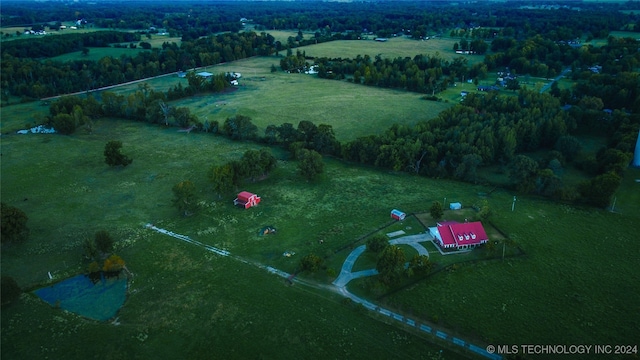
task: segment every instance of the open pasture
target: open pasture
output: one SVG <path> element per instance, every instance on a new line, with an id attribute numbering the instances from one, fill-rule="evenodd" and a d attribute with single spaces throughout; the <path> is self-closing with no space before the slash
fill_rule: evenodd
<path id="1" fill-rule="evenodd" d="M 9 106 L 0 107 L 0 133 L 4 135 L 23 129 L 27 129 L 45 122 L 46 116 L 49 115 L 49 106 L 35 102 L 31 102 L 29 103 L 21 103 Z"/>
<path id="2" fill-rule="evenodd" d="M 49 282 L 47 274 L 50 270 L 56 281 L 83 271 L 82 242 L 100 229 L 108 230 L 116 239 L 116 251 L 134 274 L 127 303 L 119 315 L 120 327 L 90 322 L 53 308 L 26 294 L 20 304 L 3 311 L 3 356 L 84 358 L 88 351 L 119 357 L 167 355 L 201 358 L 206 354 L 234 354 L 242 358 L 258 356 L 279 357 L 294 351 L 322 351 L 351 358 L 370 357 L 372 353 L 413 358 L 439 350 L 399 330 L 375 322 L 362 313 L 341 306 L 342 299 L 302 287 L 286 288 L 281 280 L 245 264 L 221 258 L 190 245 L 143 228 L 148 222 L 225 249 L 245 258 L 293 273 L 301 256 L 313 252 L 325 256 L 388 221 L 390 208 L 401 202 L 408 211 L 423 209 L 423 200 L 413 194 L 400 195 L 408 188 L 420 188 L 424 197 L 441 187 L 423 186 L 431 181 L 404 175 L 387 175 L 371 170 L 355 168 L 330 160 L 326 177 L 315 183 L 306 183 L 295 174 L 295 165 L 274 149 L 280 160 L 279 167 L 266 181 L 245 187 L 264 197 L 260 207 L 246 211 L 231 206 L 232 194 L 220 198 L 207 189 L 206 168 L 240 157 L 246 148 L 255 148 L 254 144 L 233 142 L 206 134 L 187 134 L 144 124 L 107 119 L 96 122 L 92 135 L 80 132 L 72 136 L 48 135 L 9 135 L 2 139 L 2 200 L 22 208 L 30 218 L 31 238 L 25 243 L 3 249 L 2 274 L 15 277 L 28 290 Z M 181 218 L 171 204 L 171 186 L 184 179 L 195 181 L 203 210 L 189 218 Z M 110 169 L 103 162 L 104 143 L 112 138 L 123 141 L 123 151 L 135 160 L 128 168 Z M 258 229 L 271 224 L 279 230 L 276 235 L 257 236 Z M 284 250 L 297 252 L 293 258 L 282 257 Z M 87 347 L 88 336 L 99 340 Z M 138 352 L 141 343 L 147 351 Z M 253 301 L 259 293 L 260 302 Z"/>
<path id="3" fill-rule="evenodd" d="M 97 61 L 105 57 L 109 56 L 117 59 L 121 56 L 136 57 L 140 51 L 148 51 L 139 46 L 133 49 L 128 47 L 130 43 L 122 43 L 123 47 L 90 47 L 88 55 L 83 55 L 81 51 L 78 51 L 61 55 L 46 60 L 50 60 L 64 62 L 78 60 L 84 60 Z M 144 37 L 141 38 L 140 42 L 149 42 L 153 48 L 162 48 L 162 44 L 166 42 L 171 43 L 175 42 L 179 46 L 181 43 L 181 38 L 156 35 L 152 35 L 151 39 Z M 134 42 L 135 45 L 139 45 L 139 42 Z"/>
<path id="4" fill-rule="evenodd" d="M 135 245 L 121 251 L 134 275 L 130 282 L 128 300 L 114 322 L 97 323 L 51 307 L 32 295 L 24 295 L 21 302 L 2 311 L 2 357 L 8 358 L 34 359 L 47 357 L 68 359 L 105 358 L 147 359 L 152 358 L 178 358 L 201 359 L 298 358 L 300 354 L 314 358 L 334 358 L 370 359 L 373 355 L 388 358 L 418 358 L 437 355 L 441 348 L 424 339 L 377 321 L 347 304 L 338 295 L 301 286 L 286 286 L 282 279 L 246 264 L 207 253 L 201 249 L 159 234 L 150 234 Z M 445 350 L 442 354 L 448 359 L 462 358 Z"/>
<path id="5" fill-rule="evenodd" d="M 239 356 L 285 354 L 289 351 L 344 351 L 348 357 L 369 356 L 378 344 L 411 358 L 414 351 L 432 351 L 428 346 L 404 333 L 373 322 L 364 314 L 342 308 L 330 292 L 284 287 L 278 278 L 143 228 L 149 222 L 259 263 L 294 273 L 301 257 L 312 252 L 326 258 L 327 268 L 338 272 L 349 247 L 363 244 L 363 237 L 390 222 L 389 211 L 397 207 L 408 213 L 426 212 L 433 201 L 445 198 L 469 206 L 482 200 L 487 187 L 382 172 L 328 159 L 325 177 L 310 183 L 297 176 L 294 162 L 276 148 L 279 166 L 266 180 L 242 187 L 263 197 L 260 206 L 245 211 L 232 206 L 233 193 L 220 197 L 208 188 L 207 167 L 236 159 L 256 144 L 232 142 L 209 134 L 179 133 L 174 129 L 106 119 L 97 121 L 92 134 L 2 136 L 2 200 L 23 209 L 30 218 L 31 237 L 26 243 L 2 249 L 2 273 L 16 278 L 21 286 L 29 288 L 46 283 L 49 270 L 57 280 L 83 271 L 81 242 L 105 228 L 117 238 L 116 248 L 134 274 L 128 301 L 119 315 L 120 327 L 87 322 L 52 308 L 25 294 L 20 304 L 3 313 L 3 355 L 65 354 L 66 358 L 83 357 L 87 337 L 99 334 L 98 349 L 115 356 L 126 356 L 145 343 L 148 354 L 176 352 L 198 358 L 205 347 L 223 355 L 235 350 Z M 627 180 L 619 192 L 621 214 L 519 197 L 515 211 L 511 213 L 511 192 L 496 190 L 487 199 L 494 213 L 494 222 L 526 251 L 527 256 L 461 266 L 453 272 L 440 272 L 413 286 L 383 299 L 384 305 L 439 324 L 486 342 L 513 343 L 632 343 L 638 311 L 634 298 L 640 283 L 635 267 L 639 249 L 633 245 L 633 224 L 638 221 L 637 196 L 639 183 Z M 171 186 L 186 178 L 195 182 L 202 208 L 196 215 L 183 219 L 171 205 Z M 123 151 L 135 160 L 124 169 L 109 169 L 103 162 L 104 143 L 114 138 L 123 141 Z M 267 225 L 274 226 L 278 233 L 259 237 L 257 231 Z M 313 278 L 329 282 L 334 278 L 323 270 Z M 27 347 L 26 338 L 33 344 L 33 330 L 40 346 Z M 296 252 L 292 257 L 282 256 L 285 251 Z M 334 338 L 335 330 L 346 335 Z M 303 332 L 296 324 L 306 324 Z"/>
<path id="6" fill-rule="evenodd" d="M 90 47 L 87 55 L 83 55 L 81 50 L 45 59 L 62 62 L 66 62 L 78 60 L 78 61 L 82 60 L 97 61 L 105 57 L 112 57 L 117 59 L 121 56 L 136 57 L 141 51 L 149 51 L 138 47 L 133 49 L 128 47 L 119 48 L 109 47 Z"/>
<path id="7" fill-rule="evenodd" d="M 319 79 L 315 75 L 297 74 L 288 74 L 281 71 L 272 74 L 269 67 L 273 64 L 279 67 L 279 57 L 257 57 L 231 63 L 207 67 L 202 70 L 214 73 L 237 72 L 241 73 L 240 84 L 235 90 L 217 94 L 206 93 L 172 102 L 171 106 L 186 106 L 202 121 L 217 121 L 222 125 L 227 118 L 239 115 L 250 116 L 254 124 L 258 126 L 258 131 L 261 136 L 268 125 L 278 125 L 288 122 L 296 126 L 301 120 L 307 120 L 317 124 L 327 124 L 332 125 L 337 138 L 342 141 L 351 140 L 361 136 L 380 133 L 395 123 L 410 125 L 433 118 L 453 104 L 421 100 L 422 94 L 363 86 L 342 81 Z M 187 86 L 187 80 L 170 75 L 146 81 L 154 90 L 165 91 L 180 82 Z M 139 83 L 113 89 L 119 93 L 125 94 L 138 89 Z"/>
<path id="8" fill-rule="evenodd" d="M 71 26 L 74 26 L 74 22 L 64 22 L 61 24 L 67 26 L 67 29 L 60 30 L 56 31 L 50 31 L 48 27 L 45 27 L 46 35 L 34 35 L 24 34 L 25 29 L 31 29 L 33 26 L 15 26 L 1 27 L 0 30 L 3 34 L 11 34 L 12 36 L 7 38 L 0 36 L 1 41 L 9 41 L 18 39 L 33 38 L 39 38 L 47 36 L 54 36 L 67 34 L 74 33 L 86 33 L 100 31 L 111 31 L 115 29 L 92 27 L 81 28 L 75 29 L 70 29 Z M 118 31 L 135 31 L 133 30 L 120 30 Z M 16 32 L 20 32 L 22 35 L 16 35 Z"/>
<path id="9" fill-rule="evenodd" d="M 386 42 L 382 42 L 374 41 L 372 36 L 369 40 L 346 40 L 334 41 L 306 46 L 295 49 L 306 53 L 307 56 L 316 57 L 341 58 L 355 58 L 359 55 L 363 56 L 368 55 L 373 59 L 378 55 L 382 58 L 394 59 L 399 57 L 403 58 L 407 57 L 412 58 L 420 54 L 432 56 L 439 56 L 446 60 L 451 61 L 456 58 L 462 56 L 467 59 L 470 65 L 484 60 L 484 55 L 462 55 L 456 54 L 453 50 L 453 45 L 458 40 L 451 38 L 439 38 L 421 41 L 402 37 L 389 38 Z"/>

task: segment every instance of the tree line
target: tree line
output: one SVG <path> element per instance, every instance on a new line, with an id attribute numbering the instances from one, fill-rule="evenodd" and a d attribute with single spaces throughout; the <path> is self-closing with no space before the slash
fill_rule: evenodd
<path id="1" fill-rule="evenodd" d="M 174 43 L 164 43 L 161 49 L 153 49 L 149 51 L 137 51 L 135 56 L 104 57 L 97 61 L 85 59 L 63 62 L 48 59 L 36 60 L 29 57 L 20 57 L 21 53 L 32 46 L 29 41 L 20 42 L 10 46 L 6 53 L 4 43 L 1 51 L 2 61 L 0 65 L 3 76 L 0 82 L 0 96 L 6 101 L 9 95 L 35 99 L 62 94 L 88 90 L 159 75 L 246 58 L 257 55 L 268 55 L 274 51 L 274 37 L 264 33 L 244 32 L 239 34 L 233 33 L 221 34 L 191 41 L 185 41 L 179 46 Z M 67 42 L 67 37 L 72 36 L 70 51 L 76 49 L 91 41 L 96 42 L 98 38 L 105 46 L 115 32 L 62 35 L 45 39 L 57 50 L 46 50 L 52 53 L 59 52 Z"/>
<path id="2" fill-rule="evenodd" d="M 498 165 L 509 175 L 511 186 L 522 193 L 533 193 L 552 198 L 571 201 L 581 199 L 598 206 L 604 206 L 619 185 L 625 168 L 631 159 L 635 138 L 640 122 L 637 115 L 616 110 L 609 116 L 592 103 L 600 104 L 592 97 L 585 97 L 568 111 L 561 107 L 558 97 L 526 89 L 520 90 L 516 96 L 502 96 L 495 93 L 469 93 L 461 104 L 444 111 L 434 119 L 411 126 L 394 124 L 382 134 L 365 136 L 345 143 L 337 141 L 332 126 L 303 120 L 295 126 L 290 123 L 267 126 L 262 137 L 249 117 L 238 115 L 226 119 L 222 126 L 216 122 L 202 122 L 186 108 L 172 108 L 166 104 L 166 95 L 146 88 L 142 84 L 139 90 L 127 96 L 103 92 L 101 102 L 91 97 L 84 99 L 73 97 L 63 98 L 50 105 L 51 123 L 62 133 L 69 133 L 62 124 L 68 123 L 79 124 L 89 122 L 95 116 L 108 115 L 163 125 L 192 126 L 194 130 L 224 135 L 233 140 L 248 140 L 283 146 L 301 163 L 300 172 L 311 179 L 323 170 L 317 167 L 320 154 L 335 156 L 348 161 L 438 178 L 451 178 L 474 183 L 485 181 L 478 174 L 479 168 Z M 608 134 L 609 144 L 594 156 L 586 155 L 574 134 L 589 131 Z M 570 163 L 593 178 L 577 187 L 568 186 L 562 182 L 562 173 Z M 245 174 L 237 167 L 227 166 L 216 169 L 221 180 L 221 173 L 232 178 L 233 182 L 221 181 L 219 190 L 228 190 L 228 184 L 238 185 L 237 174 Z M 534 153 L 543 150 L 545 155 L 535 159 L 526 154 Z"/>
<path id="3" fill-rule="evenodd" d="M 108 47 L 115 43 L 123 43 L 138 42 L 141 38 L 140 34 L 136 33 L 117 31 L 98 31 L 89 33 L 71 33 L 59 36 L 25 38 L 3 42 L 1 51 L 3 56 L 10 56 L 16 58 L 29 58 L 40 59 L 53 57 L 81 50 L 85 47 Z"/>
<path id="4" fill-rule="evenodd" d="M 401 34 L 418 39 L 454 28 L 457 36 L 490 38 L 494 32 L 476 31 L 478 26 L 485 28 L 504 29 L 506 36 L 524 38 L 539 34 L 554 41 L 573 39 L 585 33 L 593 37 L 604 38 L 613 30 L 620 30 L 624 24 L 640 24 L 640 18 L 636 15 L 619 11 L 627 9 L 634 10 L 633 2 L 608 4 L 592 3 L 569 4 L 552 11 L 540 8 L 526 9 L 510 3 L 462 3 L 452 6 L 445 2 L 430 2 L 410 1 L 377 3 L 293 2 L 265 3 L 255 2 L 248 6 L 243 2 L 200 3 L 190 2 L 162 2 L 142 5 L 138 3 L 109 2 L 87 4 L 77 3 L 72 7 L 63 7 L 52 4 L 41 4 L 37 9 L 19 2 L 3 3 L 2 23 L 6 26 L 40 26 L 63 21 L 85 20 L 87 26 L 115 29 L 134 29 L 142 31 L 157 31 L 160 27 L 174 36 L 179 35 L 189 40 L 223 31 L 237 32 L 243 27 L 242 18 L 257 26 L 259 30 L 278 29 L 299 29 L 307 31 L 330 31 L 334 33 L 354 32 L 360 34 L 371 33 L 383 37 Z M 580 11 L 570 9 L 578 6 Z"/>

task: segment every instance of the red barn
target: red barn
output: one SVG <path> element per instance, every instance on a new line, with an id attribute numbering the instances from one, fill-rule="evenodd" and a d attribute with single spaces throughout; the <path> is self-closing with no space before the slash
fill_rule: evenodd
<path id="1" fill-rule="evenodd" d="M 456 248 L 459 250 L 473 248 L 487 242 L 488 238 L 481 222 L 458 223 L 453 221 L 447 221 L 449 222 L 438 223 L 436 227 L 430 228 L 430 232 L 442 248 Z"/>
<path id="2" fill-rule="evenodd" d="M 240 206 L 245 208 L 246 209 L 257 205 L 261 200 L 261 198 L 257 195 L 249 192 L 243 191 L 238 194 L 236 199 L 234 201 L 234 205 Z"/>

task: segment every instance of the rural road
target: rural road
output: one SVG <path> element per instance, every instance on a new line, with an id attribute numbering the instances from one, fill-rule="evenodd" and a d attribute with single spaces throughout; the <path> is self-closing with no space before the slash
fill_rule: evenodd
<path id="1" fill-rule="evenodd" d="M 572 68 L 566 68 L 555 78 L 550 82 L 549 83 L 544 85 L 540 90 L 540 93 L 544 93 L 546 91 L 551 87 L 553 83 L 558 81 L 568 73 L 571 69 Z"/>
<path id="2" fill-rule="evenodd" d="M 95 92 L 98 92 L 115 88 L 129 85 L 143 82 L 164 77 L 172 76 L 176 76 L 176 72 L 171 72 L 169 73 L 163 74 L 151 77 L 135 80 L 123 83 L 116 84 L 102 87 L 89 90 L 53 96 L 40 99 L 42 101 L 47 101 L 57 99 L 61 97 L 70 96 L 74 96 L 83 94 L 87 94 Z M 194 71 L 206 69 L 210 66 L 214 65 L 204 66 L 204 67 L 195 68 L 185 71 Z M 221 65 L 226 63 L 215 64 L 217 65 Z"/>

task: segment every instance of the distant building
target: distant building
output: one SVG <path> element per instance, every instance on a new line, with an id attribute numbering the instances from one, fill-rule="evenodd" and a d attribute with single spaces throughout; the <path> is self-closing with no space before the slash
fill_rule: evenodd
<path id="1" fill-rule="evenodd" d="M 501 89 L 497 86 L 493 85 L 486 86 L 484 85 L 480 85 L 482 86 L 478 86 L 477 89 L 479 91 L 497 91 Z"/>

